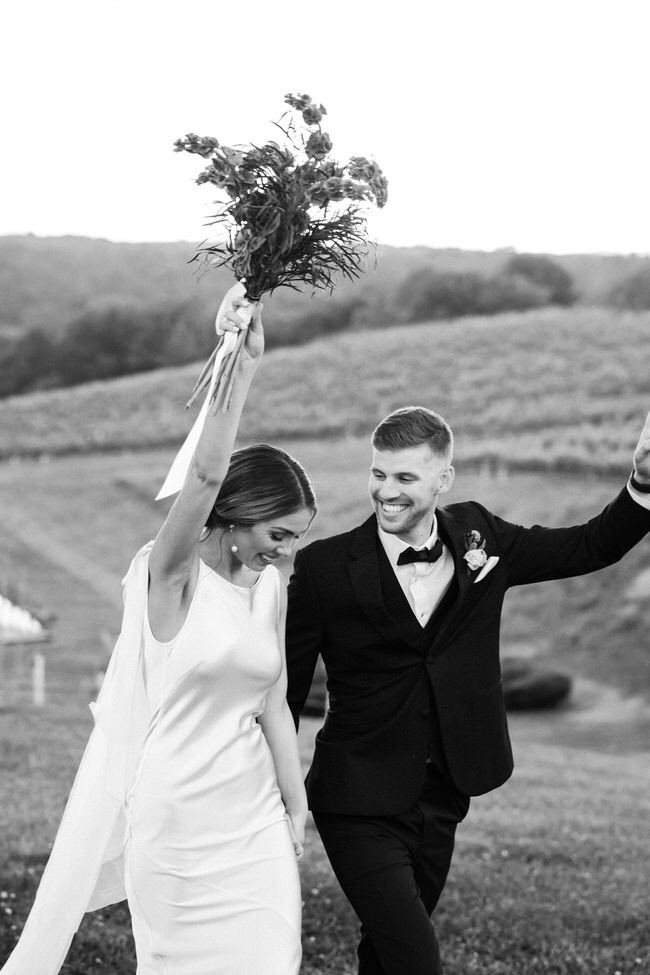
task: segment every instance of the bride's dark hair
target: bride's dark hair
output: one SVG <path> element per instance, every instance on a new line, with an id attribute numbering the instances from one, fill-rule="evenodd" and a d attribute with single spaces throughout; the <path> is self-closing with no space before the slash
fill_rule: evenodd
<path id="1" fill-rule="evenodd" d="M 316 498 L 308 476 L 302 466 L 290 455 L 280 448 L 266 444 L 255 444 L 233 452 L 228 470 L 205 526 L 208 530 L 227 527 L 232 524 L 249 527 L 259 522 L 287 515 L 303 508 L 316 512 Z"/>

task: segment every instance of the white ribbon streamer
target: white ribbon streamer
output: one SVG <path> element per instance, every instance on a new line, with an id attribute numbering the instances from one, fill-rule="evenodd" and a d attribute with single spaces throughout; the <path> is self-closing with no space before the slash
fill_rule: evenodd
<path id="1" fill-rule="evenodd" d="M 208 411 L 211 407 L 211 400 L 221 365 L 225 358 L 233 353 L 237 343 L 237 334 L 233 332 L 222 332 L 221 323 L 226 312 L 232 309 L 234 298 L 245 298 L 245 286 L 238 281 L 226 294 L 220 306 L 215 321 L 215 329 L 219 339 L 223 335 L 224 339 L 215 358 L 210 385 L 206 397 L 195 422 L 173 461 L 166 478 L 155 500 L 161 499 L 179 492 L 184 484 L 203 428 Z M 252 317 L 252 308 L 243 307 L 238 309 L 238 313 L 246 325 Z"/>

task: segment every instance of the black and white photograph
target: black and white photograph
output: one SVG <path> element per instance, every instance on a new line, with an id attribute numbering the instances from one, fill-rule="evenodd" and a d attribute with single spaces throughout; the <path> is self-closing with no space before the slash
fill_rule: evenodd
<path id="1" fill-rule="evenodd" d="M 2 6 L 0 246 L 0 975 L 650 975 L 650 141 L 648 127 L 650 8 L 641 0 L 406 0 L 399 4 L 193 0 L 9 0 Z"/>

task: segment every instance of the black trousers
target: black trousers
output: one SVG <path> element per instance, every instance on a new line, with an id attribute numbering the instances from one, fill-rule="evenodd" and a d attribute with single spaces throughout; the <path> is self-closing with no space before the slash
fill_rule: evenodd
<path id="1" fill-rule="evenodd" d="M 469 798 L 461 793 L 430 763 L 424 788 L 416 804 L 404 813 L 388 816 L 358 816 L 313 812 L 313 816 L 336 877 L 361 922 L 361 940 L 358 947 L 359 975 L 442 975 L 438 944 L 431 916 L 445 884 L 452 857 L 456 827 L 469 810 Z"/>

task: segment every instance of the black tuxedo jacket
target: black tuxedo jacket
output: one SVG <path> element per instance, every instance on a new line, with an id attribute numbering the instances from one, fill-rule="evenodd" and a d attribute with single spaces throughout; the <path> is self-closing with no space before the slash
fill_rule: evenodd
<path id="1" fill-rule="evenodd" d="M 427 752 L 431 746 L 432 710 L 446 769 L 456 787 L 465 795 L 478 795 L 498 787 L 511 775 L 513 764 L 500 675 L 499 636 L 502 602 L 508 587 L 584 574 L 616 562 L 650 530 L 650 511 L 635 503 L 626 488 L 601 513 L 583 525 L 566 528 L 521 527 L 498 518 L 474 501 L 437 509 L 439 533 L 455 559 L 455 581 L 445 613 L 437 613 L 423 633 L 392 571 L 382 573 L 382 559 L 389 565 L 378 538 L 375 515 L 354 530 L 312 543 L 298 553 L 290 582 L 287 630 L 288 699 L 296 722 L 308 693 L 319 653 L 327 671 L 329 706 L 324 726 L 317 735 L 314 759 L 306 781 L 311 809 L 327 812 L 375 815 L 397 814 L 413 805 L 423 785 Z M 476 529 L 486 540 L 486 553 L 500 558 L 490 573 L 476 583 L 479 570 L 469 571 L 464 557 L 466 532 Z M 395 588 L 386 588 L 391 575 Z"/>

